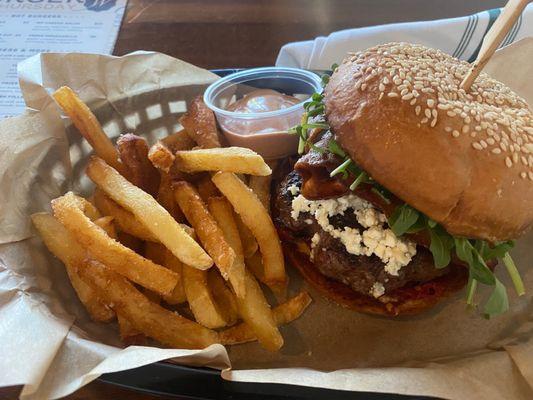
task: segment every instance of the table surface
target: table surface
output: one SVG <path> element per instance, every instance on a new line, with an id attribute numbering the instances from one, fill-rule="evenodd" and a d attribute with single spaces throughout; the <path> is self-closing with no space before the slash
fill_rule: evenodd
<path id="1" fill-rule="evenodd" d="M 130 0 L 113 54 L 123 55 L 136 50 L 150 50 L 162 52 L 205 68 L 255 67 L 274 64 L 279 48 L 287 42 L 312 39 L 317 36 L 343 29 L 406 21 L 427 20 L 460 16 L 504 5 L 505 0 L 277 0 L 159 0 Z M 67 398 L 79 400 L 110 398 L 115 399 L 144 400 L 161 398 L 138 393 L 99 382 L 93 382 Z M 0 400 L 16 398 L 20 388 L 0 388 Z"/>

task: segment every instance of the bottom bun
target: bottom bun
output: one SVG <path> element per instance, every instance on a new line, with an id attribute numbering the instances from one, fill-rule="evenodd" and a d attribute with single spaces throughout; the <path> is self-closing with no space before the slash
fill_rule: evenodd
<path id="1" fill-rule="evenodd" d="M 433 307 L 440 301 L 463 288 L 468 281 L 468 272 L 466 268 L 455 264 L 450 265 L 450 272 L 443 276 L 421 284 L 397 289 L 382 296 L 378 299 L 363 295 L 353 290 L 347 285 L 331 279 L 322 274 L 309 259 L 307 255 L 298 250 L 297 244 L 291 243 L 283 243 L 284 253 L 291 263 L 313 287 L 325 297 L 338 304 L 355 311 L 364 313 L 391 316 L 412 315 L 419 314 Z"/>

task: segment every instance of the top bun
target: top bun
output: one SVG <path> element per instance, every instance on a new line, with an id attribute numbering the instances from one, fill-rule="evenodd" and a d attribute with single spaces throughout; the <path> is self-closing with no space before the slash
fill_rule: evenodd
<path id="1" fill-rule="evenodd" d="M 526 102 L 504 84 L 482 72 L 467 92 L 458 88 L 470 65 L 440 51 L 406 43 L 390 43 L 348 56 L 333 74 L 325 90 L 325 100 L 327 119 L 337 140 L 354 161 L 374 179 L 404 201 L 441 224 L 452 235 L 496 241 L 515 239 L 533 223 L 533 115 Z"/>

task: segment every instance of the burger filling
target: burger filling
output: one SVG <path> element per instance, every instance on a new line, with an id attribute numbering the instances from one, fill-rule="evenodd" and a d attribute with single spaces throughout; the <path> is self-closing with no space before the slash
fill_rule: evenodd
<path id="1" fill-rule="evenodd" d="M 397 198 L 362 169 L 343 150 L 336 141 L 327 122 L 322 94 L 315 93 L 305 105 L 301 124 L 290 130 L 300 138 L 298 149 L 299 154 L 307 153 L 294 165 L 295 171 L 286 178 L 290 181 L 285 189 L 282 183 L 277 207 L 280 227 L 306 239 L 311 248 L 310 255 L 315 265 L 324 275 L 347 284 L 356 291 L 380 298 L 390 290 L 415 282 L 425 282 L 446 273 L 451 263 L 461 263 L 469 268 L 469 278 L 467 288 L 467 304 L 473 305 L 477 284 L 481 283 L 494 287 L 484 307 L 484 314 L 489 317 L 503 313 L 508 309 L 507 293 L 504 285 L 493 273 L 492 269 L 497 259 L 502 259 L 519 295 L 525 292 L 517 269 L 508 252 L 515 244 L 511 241 L 489 243 L 480 239 L 458 237 L 450 234 L 437 222 Z M 290 199 L 282 201 L 288 194 Z M 327 76 L 323 84 L 328 83 Z"/>
<path id="2" fill-rule="evenodd" d="M 418 246 L 410 239 L 397 237 L 389 227 L 385 214 L 369 202 L 352 193 L 335 198 L 314 200 L 310 200 L 301 194 L 302 179 L 298 172 L 293 171 L 284 180 L 280 186 L 276 200 L 277 222 L 278 226 L 289 232 L 293 238 L 307 243 L 310 258 L 323 275 L 350 286 L 354 291 L 377 298 L 400 287 L 430 280 L 448 273 L 448 268 L 435 269 L 431 255 L 425 248 Z"/>

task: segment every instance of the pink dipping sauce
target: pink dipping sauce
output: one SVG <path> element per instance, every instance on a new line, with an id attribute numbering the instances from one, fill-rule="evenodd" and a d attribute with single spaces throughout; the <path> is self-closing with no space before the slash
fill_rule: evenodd
<path id="1" fill-rule="evenodd" d="M 288 155 L 295 152 L 298 138 L 293 135 L 286 134 L 288 130 L 300 122 L 301 112 L 292 116 L 282 115 L 263 118 L 219 118 L 219 122 L 230 144 L 234 146 L 251 147 L 266 158 L 275 158 Z M 302 102 L 302 100 L 283 94 L 271 89 L 258 89 L 247 94 L 242 98 L 227 106 L 225 110 L 243 114 L 255 114 L 281 110 L 291 107 Z M 249 145 L 251 140 L 253 135 L 253 145 Z"/>

